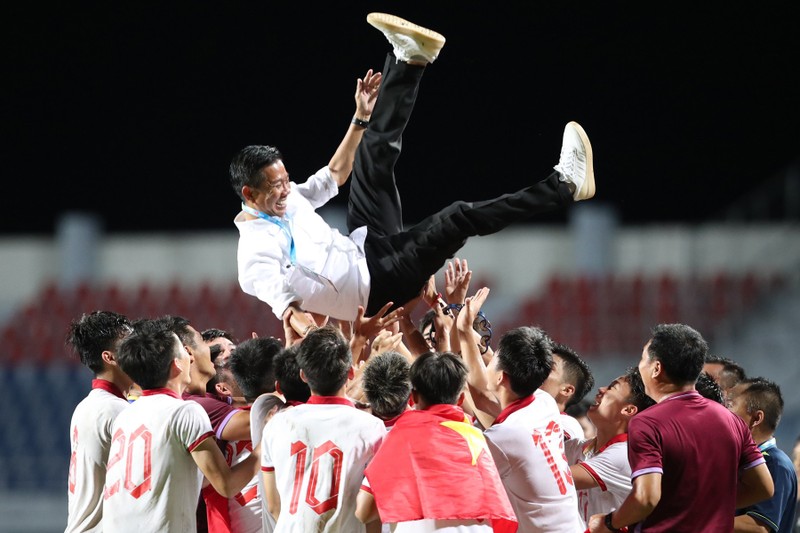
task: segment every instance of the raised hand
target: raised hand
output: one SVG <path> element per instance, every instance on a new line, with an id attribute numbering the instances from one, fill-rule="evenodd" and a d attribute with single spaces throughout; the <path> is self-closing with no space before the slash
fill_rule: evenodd
<path id="1" fill-rule="evenodd" d="M 356 116 L 363 120 L 368 120 L 372 113 L 378 95 L 382 77 L 380 72 L 374 73 L 372 69 L 369 69 L 363 78 L 357 79 L 357 86 L 355 94 L 356 110 Z"/>
<path id="2" fill-rule="evenodd" d="M 359 306 L 356 319 L 353 324 L 353 335 L 369 339 L 378 334 L 382 329 L 387 328 L 398 322 L 404 311 L 402 306 L 390 312 L 388 312 L 394 302 L 387 302 L 373 317 L 364 317 L 365 312 L 363 307 Z"/>
<path id="3" fill-rule="evenodd" d="M 490 288 L 484 287 L 477 291 L 475 295 L 465 299 L 465 305 L 459 313 L 457 319 L 457 327 L 460 333 L 469 332 L 471 337 L 473 329 L 473 323 L 490 292 Z"/>
<path id="4" fill-rule="evenodd" d="M 463 303 L 466 297 L 473 272 L 469 270 L 467 261 L 466 259 L 460 260 L 456 257 L 455 260 L 448 262 L 447 268 L 445 272 L 445 295 L 448 303 Z"/>

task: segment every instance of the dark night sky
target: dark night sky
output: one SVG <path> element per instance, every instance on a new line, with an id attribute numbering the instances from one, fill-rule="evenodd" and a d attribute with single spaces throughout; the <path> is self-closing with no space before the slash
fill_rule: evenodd
<path id="1" fill-rule="evenodd" d="M 369 11 L 387 11 L 442 32 L 449 40 L 438 60 L 427 71 L 397 171 L 408 223 L 457 199 L 477 200 L 514 190 L 544 177 L 557 160 L 564 123 L 575 119 L 585 127 L 593 144 L 598 187 L 597 201 L 616 206 L 624 223 L 704 222 L 800 156 L 800 94 L 795 81 L 800 60 L 796 3 L 728 5 L 578 2 L 442 2 L 334 2 L 317 5 L 295 2 L 109 2 L 96 5 L 19 3 L 0 16 L 3 64 L 3 140 L 0 150 L 5 200 L 0 219 L 0 234 L 51 233 L 60 214 L 77 209 L 102 214 L 107 232 L 230 229 L 239 204 L 226 179 L 230 156 L 246 144 L 274 144 L 282 150 L 293 179 L 300 181 L 328 161 L 353 115 L 355 79 L 369 68 L 381 69 L 389 43 L 364 20 Z"/>

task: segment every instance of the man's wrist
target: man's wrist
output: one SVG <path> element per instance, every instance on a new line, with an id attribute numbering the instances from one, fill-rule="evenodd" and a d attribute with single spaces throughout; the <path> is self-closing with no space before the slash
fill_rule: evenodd
<path id="1" fill-rule="evenodd" d="M 621 533 L 622 529 L 620 528 L 615 528 L 613 525 L 613 511 L 606 514 L 604 518 L 604 524 L 606 528 L 615 533 Z"/>

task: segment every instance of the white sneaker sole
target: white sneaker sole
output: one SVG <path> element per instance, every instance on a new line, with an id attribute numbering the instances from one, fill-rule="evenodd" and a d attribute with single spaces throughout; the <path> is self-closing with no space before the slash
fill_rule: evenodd
<path id="1" fill-rule="evenodd" d="M 435 55 L 442 49 L 446 41 L 445 37 L 437 32 L 410 22 L 400 17 L 384 13 L 375 13 L 368 14 L 367 21 L 369 24 L 382 31 L 388 31 L 412 37 L 425 49 L 431 52 Z"/>
<path id="2" fill-rule="evenodd" d="M 585 148 L 586 162 L 586 174 L 585 179 L 580 189 L 576 191 L 573 196 L 575 201 L 590 199 L 595 195 L 596 187 L 593 169 L 593 154 L 591 145 L 588 136 L 584 130 L 577 122 L 571 121 L 569 124 L 573 127 L 578 134 Z"/>

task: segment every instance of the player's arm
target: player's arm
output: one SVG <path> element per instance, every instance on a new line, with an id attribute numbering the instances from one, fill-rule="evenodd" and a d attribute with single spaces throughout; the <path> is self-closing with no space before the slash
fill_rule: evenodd
<path id="1" fill-rule="evenodd" d="M 745 514 L 734 517 L 734 533 L 769 533 L 774 530 L 750 515 Z"/>
<path id="2" fill-rule="evenodd" d="M 650 473 L 638 476 L 633 481 L 633 486 L 631 492 L 617 510 L 612 512 L 612 525 L 617 529 L 637 523 L 642 521 L 650 515 L 660 500 L 662 473 Z M 604 524 L 604 513 L 591 516 L 588 529 L 592 533 L 596 531 L 606 531 Z"/>
<path id="3" fill-rule="evenodd" d="M 331 174 L 338 186 L 342 186 L 348 179 L 353 167 L 355 152 L 363 137 L 366 128 L 355 124 L 350 124 L 344 137 L 328 164 Z M 370 68 L 362 79 L 358 79 L 355 94 L 356 111 L 354 118 L 365 122 L 369 121 L 377 98 L 382 76 L 380 72 L 375 73 Z"/>
<path id="4" fill-rule="evenodd" d="M 744 470 L 738 481 L 737 487 L 736 508 L 738 509 L 750 506 L 772 497 L 774 493 L 774 484 L 770 473 L 765 463 L 762 463 L 754 467 Z"/>
<path id="5" fill-rule="evenodd" d="M 374 521 L 379 520 L 379 516 L 376 504 L 372 493 L 362 488 L 357 495 L 357 503 L 355 515 L 361 522 L 367 524 Z"/>
<path id="6" fill-rule="evenodd" d="M 280 513 L 281 505 L 280 498 L 276 483 L 274 470 L 269 470 L 267 471 L 262 471 L 262 475 L 264 483 L 266 501 L 267 503 L 267 509 L 277 522 Z"/>
<path id="7" fill-rule="evenodd" d="M 582 466 L 581 462 L 576 464 L 570 465 L 570 467 L 576 490 L 586 489 L 590 489 L 598 486 L 597 480 L 592 476 L 586 468 Z"/>
<path id="8" fill-rule="evenodd" d="M 224 497 L 231 498 L 241 491 L 253 477 L 257 474 L 259 465 L 259 456 L 255 451 L 243 461 L 233 467 L 229 467 L 222 453 L 216 443 L 215 439 L 208 437 L 190 452 L 193 459 L 199 468 L 217 492 Z"/>
<path id="9" fill-rule="evenodd" d="M 250 424 L 250 416 L 249 411 L 239 410 L 230 418 L 222 430 L 220 435 L 222 440 L 232 442 L 251 439 Z"/>

